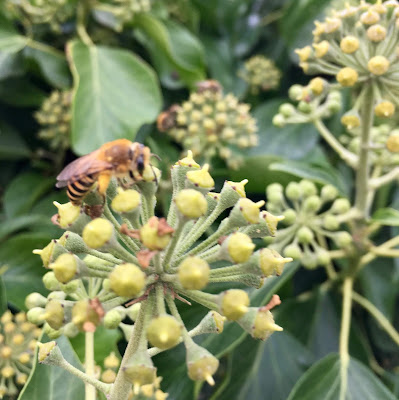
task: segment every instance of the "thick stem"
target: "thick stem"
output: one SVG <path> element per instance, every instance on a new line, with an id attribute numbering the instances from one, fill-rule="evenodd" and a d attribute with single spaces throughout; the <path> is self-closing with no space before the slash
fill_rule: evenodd
<path id="1" fill-rule="evenodd" d="M 77 10 L 77 20 L 76 29 L 78 34 L 80 38 L 86 46 L 90 46 L 94 45 L 94 44 L 87 32 L 86 28 L 87 16 L 87 7 L 85 3 L 85 1 L 81 1 L 78 3 Z"/>
<path id="2" fill-rule="evenodd" d="M 394 180 L 399 178 L 399 167 L 396 167 L 389 172 L 377 178 L 370 179 L 369 184 L 372 189 L 376 189 L 393 181 Z"/>
<path id="3" fill-rule="evenodd" d="M 125 377 L 124 370 L 130 359 L 137 350 L 141 342 L 142 335 L 144 334 L 144 323 L 147 312 L 151 312 L 151 305 L 148 300 L 141 302 L 141 307 L 137 318 L 134 327 L 133 333 L 129 341 L 126 349 L 116 378 L 114 384 L 109 400 L 127 400 L 131 389 L 132 385 Z"/>
<path id="4" fill-rule="evenodd" d="M 369 189 L 370 163 L 369 159 L 370 143 L 370 134 L 374 119 L 374 97 L 373 86 L 369 84 L 361 109 L 361 118 L 362 122 L 361 129 L 361 140 L 356 178 L 356 191 L 355 206 L 361 218 L 368 219 L 369 215 L 369 209 L 370 205 L 367 204 L 368 193 Z"/>
<path id="5" fill-rule="evenodd" d="M 350 358 L 349 353 L 349 336 L 350 332 L 351 312 L 352 303 L 353 281 L 353 277 L 348 277 L 344 280 L 343 289 L 343 303 L 342 316 L 340 336 L 340 340 L 339 351 L 341 363 L 340 372 L 341 379 L 340 394 L 339 400 L 345 400 L 347 391 L 348 370 Z"/>
<path id="6" fill-rule="evenodd" d="M 85 371 L 87 376 L 94 379 L 94 332 L 85 332 Z M 85 383 L 85 400 L 96 400 L 96 391 L 95 387 L 88 383 Z"/>

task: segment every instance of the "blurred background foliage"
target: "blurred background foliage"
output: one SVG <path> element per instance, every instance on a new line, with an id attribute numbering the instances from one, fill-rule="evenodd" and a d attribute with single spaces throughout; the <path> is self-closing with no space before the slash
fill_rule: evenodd
<path id="1" fill-rule="evenodd" d="M 183 151 L 167 134 L 157 130 L 155 121 L 161 111 L 186 100 L 198 81 L 213 79 L 221 83 L 224 93 L 233 93 L 240 101 L 250 104 L 252 116 L 257 120 L 259 142 L 257 146 L 238 150 L 244 161 L 236 171 L 227 167 L 225 162 L 215 156 L 211 161 L 213 174 L 219 185 L 226 179 L 236 180 L 249 179 L 246 189 L 250 198 L 265 198 L 265 187 L 272 182 L 286 183 L 306 178 L 318 184 L 333 184 L 347 197 L 353 192 L 351 172 L 320 140 L 312 125 L 291 125 L 282 129 L 274 127 L 271 121 L 286 98 L 288 89 L 294 83 L 306 84 L 309 79 L 300 71 L 294 50 L 311 42 L 314 19 L 320 19 L 333 8 L 341 7 L 345 1 L 311 0 L 131 0 L 107 1 L 5 0 L 0 7 L 0 176 L 1 211 L 0 242 L 0 309 L 25 310 L 24 298 L 33 291 L 45 293 L 41 278 L 45 271 L 38 257 L 32 256 L 32 250 L 44 247 L 51 239 L 61 235 L 61 230 L 49 220 L 56 211 L 52 201 L 66 202 L 66 193 L 55 189 L 55 176 L 68 162 L 99 147 L 102 143 L 122 137 L 146 143 L 162 160 L 158 163 L 167 181 L 170 167 Z M 276 321 L 285 331 L 274 335 L 265 343 L 255 341 L 235 325 L 227 325 L 223 334 L 206 338 L 202 344 L 222 360 L 215 388 L 202 387 L 187 379 L 181 349 L 177 348 L 155 358 L 164 391 L 173 399 L 264 399 L 266 392 L 269 400 L 339 398 L 338 352 L 341 300 L 338 289 L 325 287 L 325 269 L 307 270 L 293 262 L 279 279 L 271 278 L 261 290 L 253 293 L 254 303 L 265 304 L 273 293 L 279 293 L 284 303 L 275 311 Z M 350 338 L 349 399 L 393 399 L 399 397 L 399 348 L 362 309 L 355 306 Z M 398 302 L 399 260 L 378 259 L 363 270 L 358 284 L 363 294 L 394 324 L 399 325 Z M 242 73 L 246 61 L 253 55 L 262 55 L 274 61 L 282 76 L 279 86 L 254 93 Z M 121 335 L 96 332 L 96 347 L 124 348 Z M 378 207 L 399 205 L 399 192 L 388 188 L 381 191 L 377 201 Z M 201 307 L 182 306 L 183 319 L 198 322 L 203 315 Z M 344 131 L 336 114 L 327 123 L 337 137 Z M 51 376 L 43 370 L 32 382 L 45 382 Z M 397 227 L 386 227 L 379 240 L 390 237 Z M 54 392 L 43 398 L 57 398 L 63 386 L 52 385 Z M 81 357 L 82 341 L 78 338 L 71 343 Z M 27 388 L 21 399 L 35 399 Z M 69 343 L 61 343 L 74 356 Z M 170 195 L 165 184 L 164 196 Z"/>

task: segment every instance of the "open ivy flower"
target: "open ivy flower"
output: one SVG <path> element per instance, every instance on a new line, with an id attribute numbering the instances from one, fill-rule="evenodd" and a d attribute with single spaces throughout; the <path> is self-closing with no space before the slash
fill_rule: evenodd
<path id="1" fill-rule="evenodd" d="M 102 215 L 92 220 L 74 206 L 56 204 L 59 212 L 53 220 L 68 230 L 60 239 L 53 241 L 44 249 L 36 251 L 42 258 L 44 265 L 51 270 L 44 277 L 45 286 L 53 292 L 46 298 L 34 293 L 28 297 L 29 317 L 34 322 L 46 321 L 45 331 L 53 337 L 62 334 L 73 335 L 80 331 L 91 332 L 102 323 L 108 328 L 121 327 L 130 341 L 117 376 L 109 372 L 106 379 L 115 380 L 110 399 L 123 399 L 123 382 L 134 386 L 138 393 L 140 386 L 152 384 L 156 378 L 156 370 L 150 357 L 183 342 L 186 348 L 188 374 L 191 379 L 213 383 L 212 376 L 220 364 L 213 355 L 193 341 L 192 337 L 202 333 L 221 333 L 225 319 L 237 322 L 254 337 L 264 340 L 277 330 L 282 330 L 275 324 L 270 309 L 251 307 L 247 292 L 240 289 L 226 290 L 219 294 L 211 294 L 206 291 L 209 284 L 221 282 L 236 282 L 257 288 L 261 287 L 265 278 L 281 273 L 284 264 L 293 259 L 279 256 L 279 260 L 271 262 L 263 255 L 264 250 L 256 250 L 252 239 L 274 235 L 277 223 L 281 218 L 260 210 L 264 202 L 253 202 L 246 197 L 244 187 L 247 181 L 237 182 L 226 181 L 220 193 L 211 192 L 215 184 L 207 165 L 200 167 L 189 152 L 188 156 L 177 162 L 172 168 L 173 197 L 167 218 L 157 217 L 154 212 L 158 182 L 153 173 L 144 174 L 144 179 L 128 189 L 118 188 L 115 180 L 109 187 Z M 195 301 L 210 310 L 197 327 L 188 332 L 175 304 L 181 301 L 190 304 Z M 103 200 L 94 192 L 87 195 L 82 209 L 90 209 Z M 121 322 L 128 315 L 135 321 L 134 329 Z M 230 214 L 218 223 L 218 218 L 229 210 Z M 217 226 L 213 233 L 205 237 L 211 226 Z"/>

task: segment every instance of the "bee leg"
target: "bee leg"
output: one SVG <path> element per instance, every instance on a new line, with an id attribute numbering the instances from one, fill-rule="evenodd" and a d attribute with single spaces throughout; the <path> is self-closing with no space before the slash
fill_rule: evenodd
<path id="1" fill-rule="evenodd" d="M 106 191 L 109 185 L 111 177 L 111 175 L 108 171 L 100 174 L 98 178 L 98 191 L 99 193 L 102 197 L 105 203 Z"/>

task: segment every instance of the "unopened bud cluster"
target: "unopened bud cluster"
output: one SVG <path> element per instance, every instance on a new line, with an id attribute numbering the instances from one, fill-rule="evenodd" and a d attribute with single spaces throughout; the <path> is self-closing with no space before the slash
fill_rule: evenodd
<path id="1" fill-rule="evenodd" d="M 35 118 L 41 126 L 38 136 L 49 143 L 49 147 L 53 150 L 61 150 L 69 148 L 70 142 L 71 99 L 72 94 L 71 91 L 64 91 L 62 92 L 57 90 L 52 92 L 48 98 L 43 103 L 39 111 L 34 114 Z"/>
<path id="2" fill-rule="evenodd" d="M 73 335 L 80 331 L 93 331 L 101 324 L 108 328 L 122 328 L 127 338 L 139 332 L 122 322 L 127 315 L 143 327 L 140 341 L 142 345 L 129 361 L 123 372 L 137 390 L 144 385 L 152 385 L 157 377 L 150 356 L 183 342 L 186 348 L 188 374 L 192 379 L 213 382 L 212 376 L 218 367 L 218 359 L 194 342 L 191 337 L 204 333 L 221 333 L 225 319 L 236 321 L 254 337 L 264 340 L 274 331 L 282 329 L 275 324 L 270 310 L 250 306 L 250 300 L 246 291 L 237 289 L 226 290 L 219 294 L 211 294 L 204 291 L 211 283 L 234 282 L 257 288 L 261 287 L 265 278 L 281 274 L 284 266 L 292 258 L 284 258 L 275 251 L 270 259 L 268 249 L 256 250 L 252 239 L 275 235 L 278 222 L 283 219 L 261 209 L 265 202 L 253 202 L 246 197 L 244 186 L 248 181 L 236 182 L 226 181 L 220 193 L 213 192 L 214 182 L 207 165 L 200 167 L 189 152 L 188 156 L 177 162 L 172 168 L 173 198 L 167 218 L 158 218 L 154 213 L 160 171 L 149 165 L 143 174 L 144 179 L 127 188 L 118 187 L 116 180 L 111 182 L 104 205 L 95 191 L 85 196 L 83 207 L 56 203 L 59 213 L 52 220 L 68 231 L 58 240 L 52 241 L 48 246 L 35 252 L 41 256 L 44 266 L 50 270 L 44 277 L 44 283 L 52 293 L 46 298 L 38 294 L 27 296 L 28 317 L 34 322 L 46 321 L 45 329 L 53 338 L 60 334 Z M 197 326 L 188 333 L 175 304 L 177 300 L 187 302 L 197 302 L 211 310 Z M 116 374 L 116 362 L 104 372 L 103 379 L 111 382 Z M 206 238 L 202 237 L 228 209 L 232 211 L 217 225 L 215 231 Z M 99 217 L 92 219 L 85 213 L 100 208 Z M 127 301 L 131 304 L 128 308 L 123 306 Z"/>
<path id="3" fill-rule="evenodd" d="M 273 124 L 279 127 L 282 127 L 287 124 L 303 123 L 307 123 L 319 118 L 328 118 L 340 110 L 342 101 L 340 91 L 332 88 L 329 83 L 324 79 L 318 77 L 311 80 L 308 85 L 304 86 L 296 84 L 291 87 L 289 91 L 289 97 L 296 105 L 285 103 L 280 106 L 279 111 L 273 118 Z"/>
<path id="4" fill-rule="evenodd" d="M 252 57 L 245 62 L 243 71 L 240 72 L 239 76 L 247 82 L 250 88 L 251 94 L 257 94 L 261 91 L 266 91 L 275 89 L 279 87 L 281 76 L 281 71 L 277 67 L 273 61 L 261 55 L 257 55 Z"/>
<path id="5" fill-rule="evenodd" d="M 215 81 L 205 81 L 199 83 L 196 91 L 191 93 L 189 99 L 180 105 L 174 105 L 168 110 L 160 115 L 158 119 L 158 127 L 160 131 L 166 132 L 175 140 L 182 145 L 184 150 L 192 150 L 194 156 L 199 156 L 208 161 L 215 156 L 222 158 L 230 168 L 238 168 L 242 161 L 240 154 L 240 149 L 250 148 L 257 144 L 257 128 L 255 119 L 249 114 L 250 106 L 239 102 L 233 94 L 224 95 L 220 84 Z"/>
<path id="6" fill-rule="evenodd" d="M 8 310 L 0 318 L 0 398 L 11 399 L 16 398 L 22 387 L 27 381 L 32 366 L 32 362 L 36 346 L 37 340 L 41 333 L 41 329 L 38 328 L 33 324 L 27 321 L 26 314 L 22 312 L 14 315 Z"/>
<path id="7" fill-rule="evenodd" d="M 290 182 L 285 189 L 278 182 L 267 186 L 268 211 L 285 215 L 284 223 L 287 227 L 277 232 L 276 237 L 270 248 L 270 258 L 274 250 L 281 252 L 287 257 L 300 260 L 306 268 L 315 268 L 320 265 L 325 265 L 331 262 L 327 244 L 333 243 L 336 247 L 346 249 L 351 245 L 352 241 L 351 235 L 340 227 L 351 207 L 347 199 L 338 197 L 338 191 L 333 185 L 325 185 L 319 191 L 313 182 L 306 180 L 298 182 Z"/>
<path id="8" fill-rule="evenodd" d="M 17 20 L 22 21 L 23 24 L 29 23 L 30 25 L 47 24 L 50 26 L 53 31 L 57 32 L 61 31 L 61 25 L 69 19 L 74 13 L 75 6 L 72 1 L 66 0 L 5 0 L 4 8 Z"/>
<path id="9" fill-rule="evenodd" d="M 334 75 L 337 81 L 341 87 L 350 87 L 361 88 L 363 83 L 367 82 L 375 84 L 378 89 L 375 94 L 376 101 L 374 111 L 376 115 L 387 118 L 393 116 L 397 102 L 396 70 L 394 65 L 399 49 L 398 28 L 399 4 L 395 1 L 384 1 L 378 0 L 375 5 L 363 1 L 357 6 L 347 5 L 344 9 L 334 12 L 322 22 L 316 21 L 316 27 L 313 33 L 314 37 L 313 44 L 297 50 L 301 66 L 306 74 L 312 74 Z M 359 104 L 355 104 L 355 109 L 351 112 L 356 113 Z"/>

